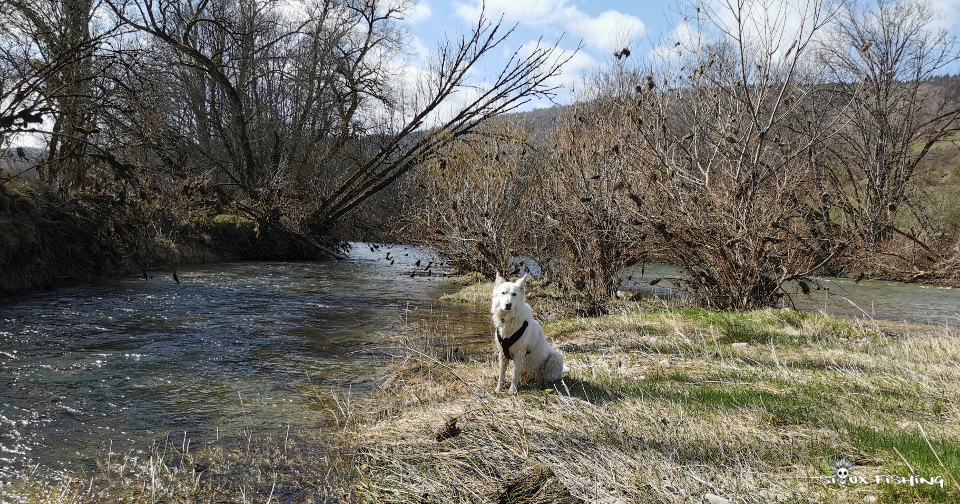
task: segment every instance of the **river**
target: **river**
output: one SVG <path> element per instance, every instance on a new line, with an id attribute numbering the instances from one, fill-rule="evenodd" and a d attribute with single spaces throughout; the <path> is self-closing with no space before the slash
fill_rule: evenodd
<path id="1" fill-rule="evenodd" d="M 177 283 L 171 271 L 150 273 L 148 281 L 134 277 L 102 285 L 66 288 L 31 294 L 0 302 L 0 480 L 15 478 L 25 467 L 42 467 L 54 472 L 90 463 L 96 454 L 150 451 L 152 444 L 169 437 L 237 435 L 252 428 L 294 432 L 325 427 L 333 392 L 343 400 L 374 387 L 393 333 L 401 329 L 412 311 L 431 309 L 440 294 L 454 289 L 423 275 L 431 258 L 414 248 L 355 246 L 348 260 L 317 262 L 257 262 L 198 265 L 177 270 Z M 488 326 L 476 307 L 444 306 L 446 317 L 468 321 L 455 330 L 485 341 Z"/>
<path id="2" fill-rule="evenodd" d="M 810 294 L 804 296 L 796 285 L 787 285 L 786 289 L 792 293 L 791 299 L 783 299 L 783 306 L 857 319 L 865 321 L 879 320 L 955 328 L 960 327 L 960 289 L 920 284 L 877 280 L 864 280 L 857 282 L 851 279 L 835 278 L 815 278 L 809 282 Z M 682 276 L 679 268 L 667 265 L 643 265 L 629 268 L 624 274 L 624 288 L 669 297 L 680 293 L 669 279 Z M 656 279 L 653 286 L 649 283 Z"/>
<path id="3" fill-rule="evenodd" d="M 151 273 L 149 280 L 133 277 L 101 285 L 64 288 L 0 301 L 0 482 L 14 478 L 26 468 L 41 467 L 54 472 L 87 464 L 108 449 L 116 453 L 145 453 L 163 439 L 238 435 L 252 428 L 289 432 L 325 429 L 333 394 L 345 399 L 374 388 L 393 334 L 403 328 L 411 313 L 433 312 L 438 295 L 455 289 L 425 275 L 433 258 L 415 248 L 356 245 L 347 260 L 319 262 L 248 262 L 192 266 L 178 270 L 176 282 L 171 271 Z M 960 290 L 882 282 L 823 279 L 810 297 L 798 299 L 804 308 L 835 314 L 957 327 L 960 323 Z M 441 308 L 449 333 L 486 345 L 489 325 L 485 308 L 447 304 Z M 649 267 L 628 273 L 632 287 L 649 286 L 649 279 L 675 274 L 675 269 Z"/>

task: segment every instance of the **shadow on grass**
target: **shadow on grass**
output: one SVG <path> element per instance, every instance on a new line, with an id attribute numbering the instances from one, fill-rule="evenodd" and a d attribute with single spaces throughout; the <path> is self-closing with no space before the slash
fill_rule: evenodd
<path id="1" fill-rule="evenodd" d="M 764 420 L 775 426 L 802 425 L 821 427 L 829 417 L 829 411 L 836 406 L 836 398 L 827 391 L 816 389 L 796 389 L 789 393 L 774 392 L 755 388 L 753 384 L 711 383 L 692 382 L 689 377 L 676 373 L 654 373 L 643 379 L 601 375 L 588 379 L 568 377 L 551 385 L 561 395 L 578 398 L 595 405 L 601 405 L 630 398 L 637 398 L 682 404 L 685 408 L 693 412 L 742 409 L 765 412 Z"/>
<path id="2" fill-rule="evenodd" d="M 577 398 L 595 405 L 602 405 L 612 401 L 616 401 L 622 399 L 625 395 L 620 391 L 616 390 L 611 387 L 572 377 L 566 377 L 561 380 L 552 383 L 551 386 L 558 393 L 564 396 Z"/>

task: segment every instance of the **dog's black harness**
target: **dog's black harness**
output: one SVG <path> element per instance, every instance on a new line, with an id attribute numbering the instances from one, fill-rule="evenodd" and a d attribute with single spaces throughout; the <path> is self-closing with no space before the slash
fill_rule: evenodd
<path id="1" fill-rule="evenodd" d="M 512 359 L 509 348 L 519 340 L 528 326 L 528 321 L 524 321 L 521 327 L 508 338 L 506 339 L 502 338 L 500 334 L 500 329 L 498 328 L 496 332 L 497 339 L 500 344 L 503 351 L 504 355 L 508 360 Z"/>

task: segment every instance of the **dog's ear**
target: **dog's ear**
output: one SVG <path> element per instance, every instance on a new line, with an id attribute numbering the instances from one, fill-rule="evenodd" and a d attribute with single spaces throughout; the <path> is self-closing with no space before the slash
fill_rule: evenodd
<path id="1" fill-rule="evenodd" d="M 505 279 L 499 274 L 501 273 L 497 273 L 494 285 L 495 287 L 500 285 L 505 282 Z"/>
<path id="2" fill-rule="evenodd" d="M 515 282 L 518 287 L 523 288 L 525 283 L 528 279 L 529 278 L 529 274 L 524 274 L 522 277 Z"/>

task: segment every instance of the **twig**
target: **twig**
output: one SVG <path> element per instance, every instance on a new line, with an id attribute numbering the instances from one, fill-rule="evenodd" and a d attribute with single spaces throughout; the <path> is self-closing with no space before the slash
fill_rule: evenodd
<path id="1" fill-rule="evenodd" d="M 487 405 L 485 400 L 475 391 L 473 387 L 462 378 L 457 372 L 447 365 L 435 358 L 422 352 L 405 346 L 406 351 L 414 353 L 440 366 L 448 371 L 462 383 L 466 386 L 472 395 L 479 401 L 481 405 L 493 418 L 497 426 L 503 425 L 499 416 Z M 518 446 L 514 449 L 523 454 L 522 441 L 516 438 L 510 430 L 503 429 Z"/>
<path id="2" fill-rule="evenodd" d="M 893 448 L 894 450 L 901 459 L 906 465 L 910 471 L 912 473 L 916 473 L 916 472 L 912 466 L 902 454 L 894 445 Z"/>

